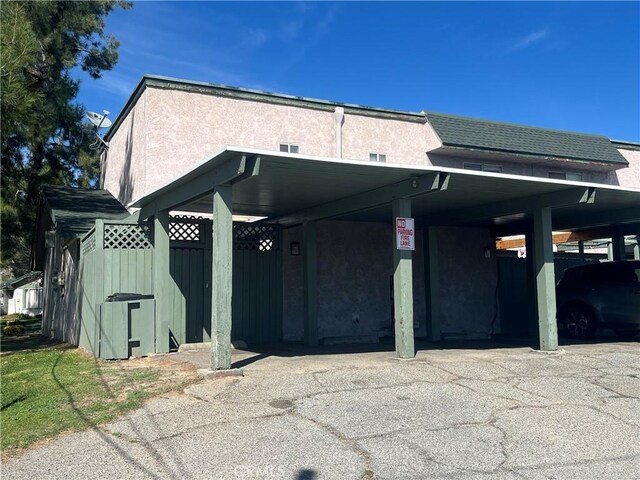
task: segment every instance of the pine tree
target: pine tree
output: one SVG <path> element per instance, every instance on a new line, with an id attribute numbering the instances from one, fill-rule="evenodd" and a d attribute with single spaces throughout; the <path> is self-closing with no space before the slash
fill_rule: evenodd
<path id="1" fill-rule="evenodd" d="M 72 77 L 71 70 L 78 66 L 96 80 L 104 71 L 109 70 L 117 63 L 119 41 L 104 33 L 105 17 L 116 8 L 130 8 L 130 2 L 117 1 L 87 1 L 29 2 L 1 1 L 0 6 L 0 68 L 1 160 L 1 250 L 0 265 L 3 269 L 10 268 L 14 274 L 24 273 L 29 267 L 30 248 L 35 219 L 37 198 L 42 184 L 91 186 L 96 184 L 98 156 L 88 146 L 92 139 L 83 120 L 84 108 L 75 102 L 80 84 Z"/>

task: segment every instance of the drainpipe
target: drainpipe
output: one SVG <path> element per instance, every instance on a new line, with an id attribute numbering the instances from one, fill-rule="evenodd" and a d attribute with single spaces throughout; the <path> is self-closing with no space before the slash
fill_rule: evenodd
<path id="1" fill-rule="evenodd" d="M 336 124 L 336 149 L 335 158 L 342 158 L 342 125 L 344 121 L 344 107 L 336 107 L 334 113 Z"/>

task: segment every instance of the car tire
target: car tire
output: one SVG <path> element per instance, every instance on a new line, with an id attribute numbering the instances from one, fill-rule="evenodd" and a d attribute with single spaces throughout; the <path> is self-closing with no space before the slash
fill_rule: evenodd
<path id="1" fill-rule="evenodd" d="M 594 337 L 597 329 L 597 322 L 592 312 L 586 308 L 581 306 L 573 306 L 575 307 L 570 307 L 565 310 L 562 318 L 566 333 L 570 337 L 576 339 L 590 339 Z"/>

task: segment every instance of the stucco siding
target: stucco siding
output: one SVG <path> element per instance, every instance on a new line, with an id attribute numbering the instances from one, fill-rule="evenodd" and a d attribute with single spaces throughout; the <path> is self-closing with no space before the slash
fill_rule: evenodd
<path id="1" fill-rule="evenodd" d="M 620 169 L 613 173 L 614 179 L 614 183 L 625 187 L 640 188 L 640 150 L 617 149 L 621 154 L 629 163 L 628 168 Z"/>
<path id="2" fill-rule="evenodd" d="M 389 333 L 392 328 L 390 278 L 393 273 L 392 247 L 393 233 L 391 225 L 386 224 L 327 221 L 318 223 L 318 318 L 319 338 L 365 336 L 377 336 L 381 333 Z M 494 245 L 487 229 L 469 228 L 439 228 L 438 232 L 440 275 L 440 323 L 443 334 L 476 337 L 488 336 L 495 313 L 495 290 L 497 279 L 497 265 L 494 251 L 490 259 L 484 258 L 484 247 Z M 301 341 L 304 333 L 302 257 L 289 255 L 290 241 L 302 242 L 301 228 L 285 230 L 283 263 L 284 273 L 284 297 L 283 336 L 286 341 Z M 426 314 L 422 233 L 418 231 L 413 271 L 414 287 L 414 320 L 418 328 L 415 333 L 417 337 L 426 337 Z"/>
<path id="3" fill-rule="evenodd" d="M 148 88 L 144 94 L 147 98 L 147 171 L 146 188 L 148 192 L 180 175 L 197 164 L 208 159 L 224 146 L 239 146 L 278 151 L 280 143 L 290 143 L 298 145 L 300 155 L 335 156 L 335 121 L 333 112 L 209 95 L 200 93 L 166 89 Z"/>
<path id="4" fill-rule="evenodd" d="M 496 333 L 499 326 L 496 309 L 495 294 L 498 280 L 497 271 L 497 261 L 495 253 L 495 242 L 491 237 L 487 228 L 443 227 L 438 229 L 439 276 L 440 284 L 441 329 L 444 336 L 459 335 L 466 337 L 486 337 L 491 331 L 491 326 L 495 319 Z M 484 247 L 491 247 L 491 257 L 488 259 L 484 257 Z"/>
<path id="5" fill-rule="evenodd" d="M 143 94 L 121 124 L 109 142 L 109 147 L 103 166 L 103 176 L 104 188 L 110 192 L 125 206 L 132 200 L 141 196 L 146 192 L 146 140 L 148 133 L 148 125 L 146 121 L 146 96 Z"/>
<path id="6" fill-rule="evenodd" d="M 391 163 L 415 165 L 427 165 L 426 156 L 427 145 L 426 138 L 427 133 L 424 123 L 366 116 L 346 113 L 342 130 L 343 138 L 343 158 L 348 159 L 369 161 L 369 153 L 386 154 L 386 162 Z"/>

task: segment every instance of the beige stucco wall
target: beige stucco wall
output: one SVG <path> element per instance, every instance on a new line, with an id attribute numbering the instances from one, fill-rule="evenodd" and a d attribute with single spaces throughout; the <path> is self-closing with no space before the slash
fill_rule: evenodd
<path id="1" fill-rule="evenodd" d="M 300 154 L 317 156 L 334 157 L 336 152 L 336 119 L 334 110 L 276 104 L 187 91 L 148 87 L 142 93 L 135 106 L 112 136 L 103 174 L 105 187 L 124 203 L 128 203 L 172 180 L 199 163 L 208 159 L 219 150 L 227 146 L 238 146 L 278 151 L 281 143 L 298 144 Z M 407 121 L 384 117 L 375 117 L 346 113 L 342 126 L 342 158 L 369 161 L 369 153 L 383 153 L 387 155 L 387 162 L 410 164 L 427 165 L 425 150 L 439 146 L 439 141 L 430 127 L 420 122 Z"/>
<path id="2" fill-rule="evenodd" d="M 391 224 L 335 221 L 322 221 L 317 224 L 318 281 L 318 338 L 389 335 L 392 326 L 390 279 L 393 273 L 393 229 Z M 438 291 L 440 302 L 439 320 L 443 336 L 487 337 L 494 322 L 497 333 L 500 324 L 495 307 L 495 290 L 497 283 L 497 262 L 494 249 L 490 259 L 484 258 L 484 247 L 496 245 L 486 228 L 437 228 L 440 287 Z M 289 252 L 289 245 L 293 240 L 302 243 L 302 232 L 300 227 L 283 230 L 283 338 L 288 341 L 303 340 L 304 328 L 302 255 L 293 257 Z M 426 337 L 426 315 L 424 265 L 422 231 L 418 231 L 413 259 L 414 301 L 414 322 L 417 326 L 416 337 Z"/>
<path id="3" fill-rule="evenodd" d="M 277 104 L 190 91 L 152 87 L 147 87 L 112 137 L 103 170 L 104 187 L 126 205 L 176 178 L 228 145 L 277 151 L 281 143 L 298 144 L 300 154 L 317 156 L 334 157 L 336 153 L 336 115 L 330 106 L 317 108 Z M 548 178 L 549 170 L 582 173 L 584 181 L 640 188 L 640 151 L 620 150 L 631 166 L 613 172 L 597 171 L 581 168 L 537 164 L 500 157 L 494 159 L 448 156 L 431 152 L 442 145 L 430 124 L 406 119 L 358 114 L 347 111 L 342 126 L 342 158 L 368 162 L 370 153 L 385 154 L 387 163 L 414 165 L 427 165 L 462 168 L 464 162 L 490 163 L 502 166 L 504 173 Z"/>
<path id="4" fill-rule="evenodd" d="M 386 154 L 386 163 L 391 163 L 415 165 L 427 165 L 426 156 L 427 145 L 426 136 L 426 128 L 424 123 L 391 119 L 385 119 L 361 115 L 346 114 L 343 126 L 343 158 L 349 159 L 369 161 L 369 153 Z"/>
<path id="5" fill-rule="evenodd" d="M 617 171 L 612 173 L 613 181 L 611 182 L 625 187 L 640 188 L 640 150 L 618 149 L 618 150 L 629 163 L 629 167 Z"/>
<path id="6" fill-rule="evenodd" d="M 147 98 L 147 163 L 146 192 L 151 191 L 211 156 L 225 146 L 240 146 L 278 151 L 280 143 L 291 143 L 299 145 L 301 155 L 333 156 L 335 152 L 335 124 L 333 112 L 272 104 L 183 91 L 148 88 L 144 94 Z"/>
<path id="7" fill-rule="evenodd" d="M 143 94 L 123 121 L 109 142 L 109 147 L 103 165 L 103 177 L 104 187 L 126 206 L 130 201 L 143 195 L 146 191 L 145 181 L 146 177 L 146 145 L 148 132 L 147 128 L 146 115 L 147 97 Z"/>

